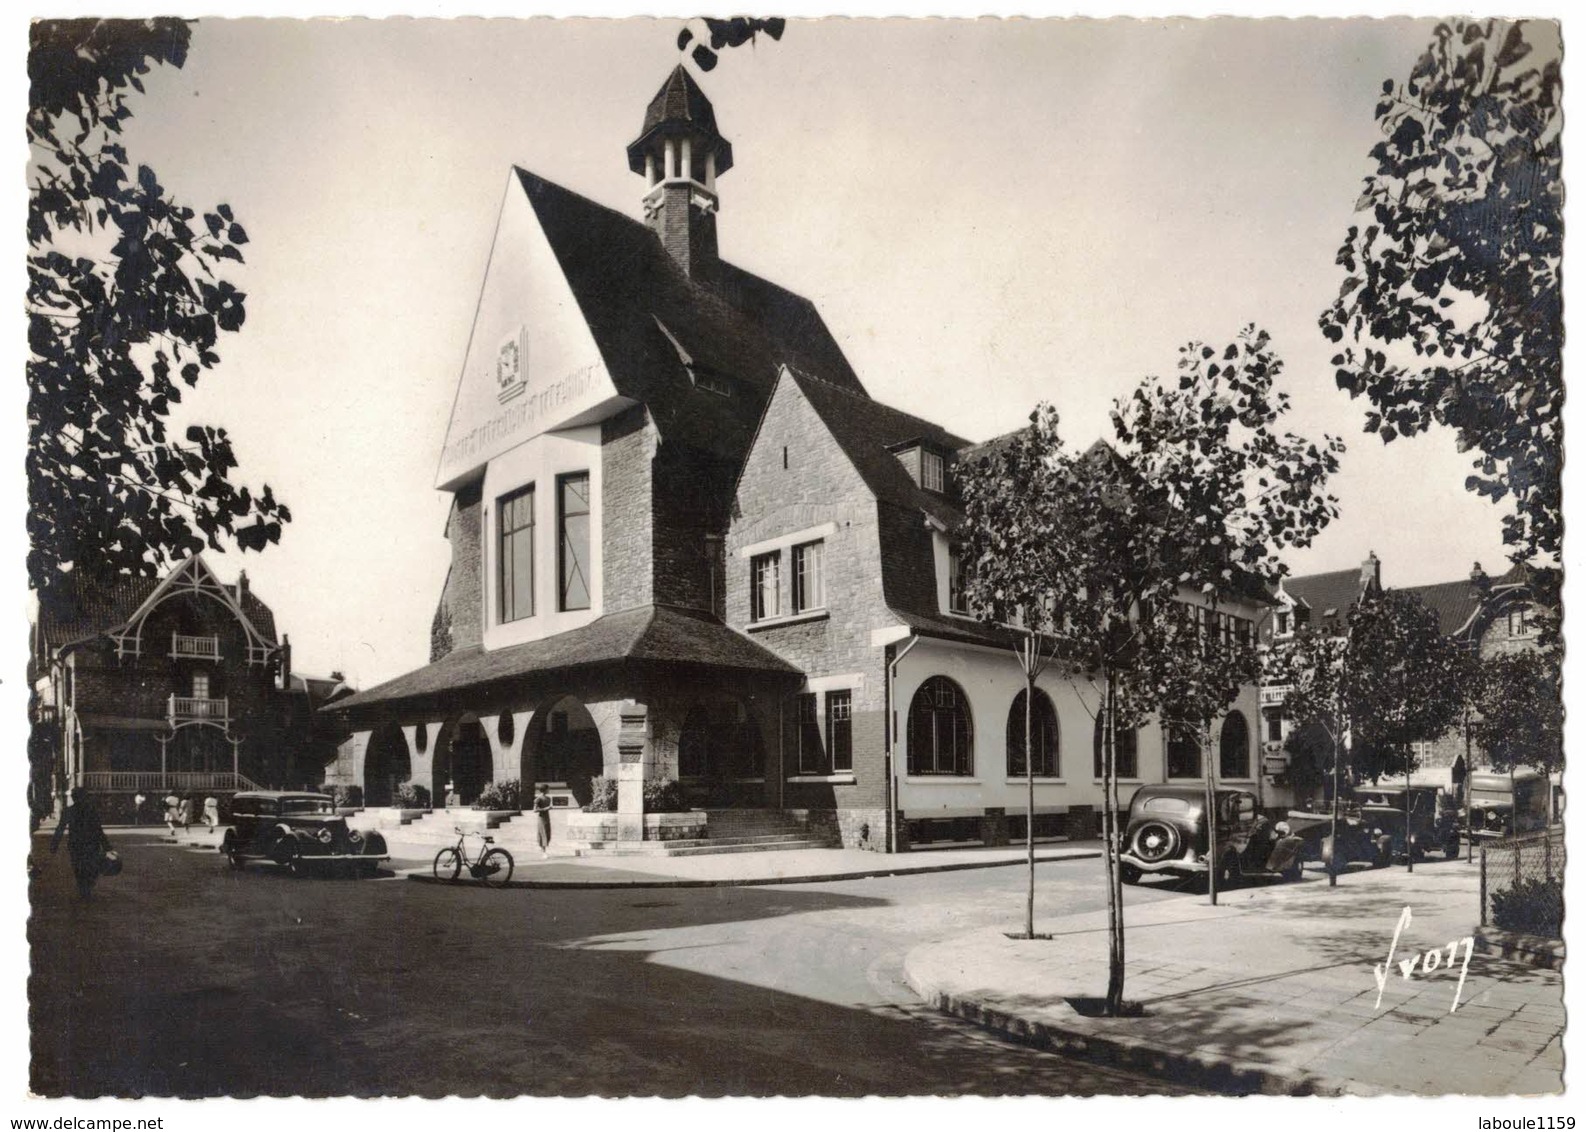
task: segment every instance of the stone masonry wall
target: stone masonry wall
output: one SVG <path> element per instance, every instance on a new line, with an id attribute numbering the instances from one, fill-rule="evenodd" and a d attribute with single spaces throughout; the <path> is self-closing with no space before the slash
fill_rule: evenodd
<path id="1" fill-rule="evenodd" d="M 659 438 L 644 406 L 637 406 L 602 422 L 602 506 L 603 606 L 606 614 L 649 604 L 654 600 L 653 573 L 654 552 L 652 507 L 653 467 Z"/>
<path id="2" fill-rule="evenodd" d="M 482 521 L 482 484 L 477 483 L 460 489 L 455 495 L 447 529 L 452 551 L 452 560 L 441 598 L 441 604 L 448 614 L 452 650 L 478 646 L 482 641 L 483 558 L 481 545 Z"/>

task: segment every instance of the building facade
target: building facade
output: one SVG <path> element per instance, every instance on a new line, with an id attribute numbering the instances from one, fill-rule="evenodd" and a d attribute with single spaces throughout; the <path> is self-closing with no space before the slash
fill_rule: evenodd
<path id="1" fill-rule="evenodd" d="M 222 583 L 197 554 L 159 578 L 124 577 L 55 594 L 41 609 L 33 628 L 32 669 L 34 682 L 33 803 L 36 812 L 49 812 L 70 787 L 83 787 L 99 796 L 107 816 L 122 817 L 137 792 L 156 799 L 171 791 L 228 794 L 238 789 L 317 782 L 338 740 L 328 718 L 306 710 L 291 690 L 290 645 L 277 639 L 273 612 L 250 589 L 245 572 L 232 584 Z"/>
<path id="2" fill-rule="evenodd" d="M 431 664 L 338 703 L 352 733 L 352 774 L 374 805 L 419 786 L 433 799 L 449 786 L 467 803 L 492 781 L 548 782 L 567 805 L 587 800 L 595 775 L 618 780 L 619 816 L 633 833 L 644 781 L 673 781 L 691 805 L 789 810 L 846 845 L 885 850 L 936 839 L 1003 843 L 1023 832 L 1023 684 L 1005 633 L 959 610 L 951 532 L 961 519 L 951 469 L 974 445 L 934 424 L 871 399 L 811 303 L 724 261 L 717 247 L 718 180 L 734 163 L 710 104 L 686 69 L 676 68 L 648 107 L 627 163 L 642 179 L 642 221 L 611 211 L 521 169 L 512 169 L 436 481 L 453 499 L 446 531 L 453 559 L 432 624 Z M 1037 832 L 1091 836 L 1102 800 L 1094 746 L 1095 693 L 1055 674 L 1037 689 Z M 1253 745 L 1258 693 L 1253 685 L 1215 732 L 1226 780 L 1265 788 Z M 1154 727 L 1137 736 L 1125 781 L 1200 780 L 1199 752 L 1169 751 Z M 1239 604 L 1222 614 L 1254 625 L 1260 607 Z"/>

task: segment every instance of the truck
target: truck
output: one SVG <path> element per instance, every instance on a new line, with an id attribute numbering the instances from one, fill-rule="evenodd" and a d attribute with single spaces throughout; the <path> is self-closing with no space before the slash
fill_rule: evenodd
<path id="1" fill-rule="evenodd" d="M 1545 829 L 1549 823 L 1550 784 L 1547 778 L 1527 767 L 1508 772 L 1476 772 L 1471 774 L 1468 784 L 1470 829 L 1472 838 L 1500 839 Z"/>

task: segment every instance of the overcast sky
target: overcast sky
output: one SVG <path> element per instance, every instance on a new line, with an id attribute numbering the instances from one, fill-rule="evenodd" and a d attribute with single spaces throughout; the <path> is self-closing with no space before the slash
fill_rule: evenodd
<path id="1" fill-rule="evenodd" d="M 1335 484 L 1343 517 L 1291 565 L 1296 572 L 1352 567 L 1374 549 L 1390 586 L 1462 578 L 1478 558 L 1492 572 L 1505 568 L 1498 510 L 1463 490 L 1468 467 L 1447 433 L 1386 445 L 1361 433 L 1363 406 L 1335 390 L 1317 319 L 1342 279 L 1334 260 L 1377 137 L 1371 111 L 1383 78 L 1405 75 L 1431 36 L 1431 21 L 807 21 L 791 23 L 782 41 L 729 52 L 702 82 L 736 157 L 720 184 L 722 255 L 815 301 L 871 395 L 978 440 L 1019 425 L 1038 399 L 1057 404 L 1070 442 L 1083 446 L 1106 431 L 1108 404 L 1148 374 L 1169 371 L 1187 340 L 1229 341 L 1249 321 L 1268 328 L 1286 365 L 1295 432 L 1342 435 L 1350 446 Z M 195 208 L 229 202 L 252 238 L 234 281 L 249 294 L 246 327 L 221 341 L 222 366 L 204 378 L 185 411 L 230 429 L 247 483 L 269 483 L 295 514 L 280 544 L 261 554 L 209 556 L 223 578 L 243 567 L 293 643 L 295 668 L 321 674 L 338 667 L 364 688 L 427 662 L 430 621 L 450 558 L 442 532 L 449 499 L 431 486 L 509 167 L 514 163 L 636 217 L 643 180 L 628 171 L 623 147 L 637 135 L 645 105 L 676 61 L 677 21 L 200 21 L 185 69 L 154 73 L 125 135 L 128 152 Z"/>

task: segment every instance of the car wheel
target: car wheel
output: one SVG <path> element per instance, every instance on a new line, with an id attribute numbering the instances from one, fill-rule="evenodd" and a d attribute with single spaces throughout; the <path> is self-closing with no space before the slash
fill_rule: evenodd
<path id="1" fill-rule="evenodd" d="M 378 862 L 374 861 L 367 861 L 358 863 L 358 875 L 365 879 L 373 878 L 377 875 L 378 869 Z"/>
<path id="2" fill-rule="evenodd" d="M 433 866 L 433 875 L 437 880 L 445 882 L 452 882 L 456 880 L 461 868 L 461 858 L 456 848 L 448 847 L 440 850 L 434 859 Z"/>
<path id="3" fill-rule="evenodd" d="M 1459 856 L 1461 849 L 1461 841 L 1457 834 L 1450 838 L 1445 847 L 1445 853 L 1446 859 L 1453 860 Z"/>
<path id="4" fill-rule="evenodd" d="M 1298 858 L 1295 862 L 1285 869 L 1281 874 L 1285 882 L 1297 882 L 1302 879 L 1303 871 L 1303 864 Z"/>
<path id="5" fill-rule="evenodd" d="M 1138 885 L 1141 881 L 1143 874 L 1139 867 L 1123 861 L 1120 865 L 1120 875 L 1123 885 Z"/>
<path id="6" fill-rule="evenodd" d="M 485 856 L 483 862 L 484 881 L 488 886 L 498 888 L 504 887 L 510 882 L 514 868 L 514 861 L 511 855 L 506 849 L 498 847 L 490 850 Z"/>

